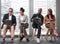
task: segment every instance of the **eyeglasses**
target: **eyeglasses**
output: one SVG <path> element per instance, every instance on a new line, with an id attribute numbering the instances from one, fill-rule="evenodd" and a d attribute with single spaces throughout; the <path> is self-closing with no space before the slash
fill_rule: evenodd
<path id="1" fill-rule="evenodd" d="M 14 11 L 10 11 L 8 12 L 12 12 Z"/>

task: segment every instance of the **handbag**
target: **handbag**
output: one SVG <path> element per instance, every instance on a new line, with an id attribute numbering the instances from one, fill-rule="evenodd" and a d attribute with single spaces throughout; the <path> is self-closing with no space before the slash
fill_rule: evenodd
<path id="1" fill-rule="evenodd" d="M 25 23 L 25 27 L 28 28 L 29 24 L 27 23 Z"/>
<path id="2" fill-rule="evenodd" d="M 22 26 L 26 28 L 28 28 L 29 24 L 27 23 L 21 23 Z"/>
<path id="3" fill-rule="evenodd" d="M 50 28 L 50 23 L 46 23 L 48 24 L 45 24 L 46 28 Z"/>
<path id="4" fill-rule="evenodd" d="M 5 24 L 9 25 L 13 25 L 12 24 L 11 20 L 5 20 Z"/>

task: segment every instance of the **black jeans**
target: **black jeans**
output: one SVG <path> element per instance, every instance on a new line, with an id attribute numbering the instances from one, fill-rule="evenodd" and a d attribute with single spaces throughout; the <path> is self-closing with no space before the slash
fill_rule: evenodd
<path id="1" fill-rule="evenodd" d="M 38 29 L 37 38 L 40 38 L 41 30 L 41 24 L 37 22 L 37 20 L 32 21 L 35 22 L 37 26 Z"/>

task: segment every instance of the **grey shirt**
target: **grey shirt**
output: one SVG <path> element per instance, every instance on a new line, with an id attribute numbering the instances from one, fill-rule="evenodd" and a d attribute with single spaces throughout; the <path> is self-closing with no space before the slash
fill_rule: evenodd
<path id="1" fill-rule="evenodd" d="M 26 15 L 23 16 L 19 15 L 18 17 L 18 21 L 19 25 L 22 23 L 28 23 L 28 16 Z"/>

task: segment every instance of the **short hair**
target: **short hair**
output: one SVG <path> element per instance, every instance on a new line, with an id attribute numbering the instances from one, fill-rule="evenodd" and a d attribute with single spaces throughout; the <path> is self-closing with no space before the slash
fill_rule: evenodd
<path id="1" fill-rule="evenodd" d="M 40 10 L 42 11 L 42 8 L 37 9 Z"/>
<path id="2" fill-rule="evenodd" d="M 8 8 L 11 9 L 13 12 L 13 8 Z"/>
<path id="3" fill-rule="evenodd" d="M 20 11 L 25 12 L 24 7 L 23 9 L 21 6 Z"/>

